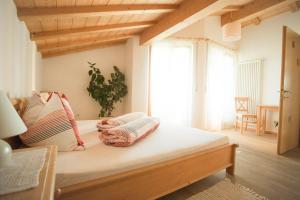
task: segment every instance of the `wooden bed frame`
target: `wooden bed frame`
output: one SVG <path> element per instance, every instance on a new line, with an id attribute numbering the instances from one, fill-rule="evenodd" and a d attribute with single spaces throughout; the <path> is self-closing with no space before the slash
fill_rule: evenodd
<path id="1" fill-rule="evenodd" d="M 234 173 L 235 161 L 235 153 L 238 146 L 237 144 L 229 144 L 210 149 L 167 161 L 118 174 L 85 182 L 56 189 L 56 199 L 76 200 L 89 199 L 87 200 L 98 199 L 111 200 L 122 199 L 154 199 L 172 192 L 225 169 L 228 174 L 233 175 Z M 26 99 L 13 99 L 12 102 L 21 116 L 26 105 Z"/>

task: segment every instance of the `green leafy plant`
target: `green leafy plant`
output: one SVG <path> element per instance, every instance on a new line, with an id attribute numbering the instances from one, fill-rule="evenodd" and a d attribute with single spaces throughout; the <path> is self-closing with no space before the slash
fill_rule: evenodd
<path id="1" fill-rule="evenodd" d="M 100 113 L 99 116 L 102 117 L 107 117 L 111 116 L 112 112 L 115 109 L 114 104 L 118 102 L 121 102 L 123 97 L 125 97 L 128 92 L 127 87 L 125 83 L 125 75 L 121 72 L 117 66 L 113 66 L 114 72 L 110 74 L 111 78 L 111 79 L 107 81 L 106 81 L 104 76 L 101 73 L 100 69 L 96 67 L 96 63 L 94 63 L 88 62 L 90 68 L 91 68 L 88 73 L 90 80 L 87 90 L 89 92 L 89 96 L 91 96 L 94 100 L 98 102 L 101 107 Z"/>

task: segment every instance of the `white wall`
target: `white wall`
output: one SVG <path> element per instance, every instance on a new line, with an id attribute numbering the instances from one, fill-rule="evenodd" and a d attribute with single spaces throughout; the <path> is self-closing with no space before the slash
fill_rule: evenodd
<path id="1" fill-rule="evenodd" d="M 106 80 L 110 78 L 110 73 L 113 72 L 113 66 L 116 65 L 124 74 L 125 60 L 125 45 L 119 45 L 110 47 L 76 53 L 44 59 L 43 58 L 42 83 L 42 91 L 57 91 L 65 93 L 69 99 L 74 112 L 77 119 L 97 119 L 100 111 L 100 106 L 89 96 L 86 88 L 88 87 L 89 79 L 88 73 L 89 69 L 88 61 L 97 63 L 97 67 L 101 70 L 102 74 L 106 77 Z M 124 102 L 117 104 L 116 108 L 113 112 L 113 115 L 119 115 L 124 113 Z"/>
<path id="2" fill-rule="evenodd" d="M 195 38 L 204 37 L 204 20 L 200 20 L 195 23 L 176 33 L 171 36 L 173 37 L 186 37 Z"/>
<path id="3" fill-rule="evenodd" d="M 238 42 L 224 42 L 222 39 L 222 35 L 221 20 L 220 16 L 209 16 L 211 17 L 207 17 L 204 19 L 200 20 L 195 23 L 176 33 L 171 36 L 172 37 L 194 38 L 207 38 L 222 44 L 228 47 L 233 48 L 238 48 Z"/>
<path id="4" fill-rule="evenodd" d="M 263 76 L 263 80 L 262 102 L 265 104 L 278 104 L 279 98 L 279 93 L 276 91 L 279 90 L 280 82 L 281 57 L 282 49 L 282 27 L 286 25 L 295 31 L 300 33 L 300 12 L 291 13 L 289 12 L 262 21 L 258 26 L 252 25 L 247 27 L 242 30 L 242 39 L 240 44 L 239 59 L 240 61 L 249 60 L 253 59 L 260 58 L 264 59 Z"/>
<path id="5" fill-rule="evenodd" d="M 132 39 L 128 39 L 126 44 L 125 47 L 125 68 L 126 84 L 128 88 L 128 93 L 125 99 L 125 112 L 128 113 L 132 111 L 132 78 L 133 60 L 133 41 Z"/>
<path id="6" fill-rule="evenodd" d="M 127 81 L 128 81 L 127 85 L 129 86 L 129 92 L 126 101 L 126 109 L 125 107 L 126 112 L 143 112 L 148 113 L 148 89 L 149 57 L 149 46 L 139 46 L 139 37 L 135 37 L 128 40 L 126 46 L 126 74 L 128 78 Z"/>
<path id="7" fill-rule="evenodd" d="M 33 88 L 34 91 L 39 91 L 37 92 L 41 91 L 42 87 L 42 72 L 43 68 L 42 63 L 42 58 L 40 53 L 36 51 L 35 54 L 35 61 L 34 59 L 35 65 L 36 67 L 32 69 L 34 70 L 33 73 L 34 75 L 32 80 Z"/>
<path id="8" fill-rule="evenodd" d="M 38 89 L 40 87 L 39 82 L 36 82 L 36 77 L 39 77 L 40 68 L 39 64 L 41 59 L 39 53 L 36 52 L 36 47 L 34 43 L 30 40 L 29 33 L 24 23 L 18 20 L 17 15 L 16 8 L 12 0 L 0 0 L 0 25 L 1 29 L 0 34 L 0 89 L 5 91 L 9 93 L 11 97 L 16 97 L 29 96 L 34 89 Z"/>
<path id="9" fill-rule="evenodd" d="M 220 16 L 212 16 L 204 19 L 204 37 L 205 37 L 218 42 L 227 47 L 229 47 L 234 49 L 238 49 L 239 43 L 240 42 L 224 42 L 222 38 L 221 17 L 220 19 Z"/>
<path id="10" fill-rule="evenodd" d="M 262 103 L 272 105 L 279 105 L 279 95 L 278 91 L 280 88 L 280 76 L 281 64 L 282 42 L 282 27 L 285 25 L 297 32 L 300 33 L 300 11 L 293 13 L 289 12 L 264 20 L 258 25 L 253 25 L 246 27 L 242 30 L 242 39 L 240 43 L 239 61 L 242 61 L 260 58 L 264 59 L 262 81 Z M 272 121 L 279 117 L 276 115 L 271 117 L 268 123 L 268 129 L 274 130 Z"/>

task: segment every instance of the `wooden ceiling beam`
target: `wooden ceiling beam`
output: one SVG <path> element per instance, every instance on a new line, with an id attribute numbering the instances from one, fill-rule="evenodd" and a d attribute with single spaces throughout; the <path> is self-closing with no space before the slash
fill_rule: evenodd
<path id="1" fill-rule="evenodd" d="M 42 58 L 46 58 L 51 57 L 63 55 L 73 53 L 85 51 L 99 48 L 103 48 L 111 46 L 124 44 L 126 43 L 126 39 L 124 40 L 125 39 L 111 42 L 104 42 L 91 45 L 84 45 L 76 47 L 69 49 L 64 49 L 52 51 L 42 52 Z"/>
<path id="2" fill-rule="evenodd" d="M 46 18 L 53 18 L 58 19 L 56 18 L 71 17 L 83 17 L 100 16 L 115 15 L 134 14 L 157 13 L 162 13 L 169 12 L 173 11 L 179 7 L 175 4 L 135 4 L 129 5 L 123 4 L 121 5 L 111 5 L 87 6 L 65 7 L 38 8 L 18 8 L 17 11 L 19 19 L 24 21 L 31 20 L 42 20 Z"/>
<path id="3" fill-rule="evenodd" d="M 221 10 L 226 11 L 228 12 L 231 11 L 236 11 L 241 9 L 243 7 L 241 6 L 237 6 L 229 5 L 231 6 L 227 6 Z"/>
<path id="4" fill-rule="evenodd" d="M 94 44 L 98 43 L 109 42 L 118 40 L 127 39 L 136 35 L 138 34 L 119 34 L 121 35 L 117 35 L 106 37 L 102 37 L 90 38 L 83 40 L 68 41 L 64 42 L 49 44 L 40 45 L 37 47 L 38 51 L 42 52 L 52 50 L 57 50 L 66 47 L 70 47 L 84 45 Z"/>
<path id="5" fill-rule="evenodd" d="M 263 13 L 269 11 L 267 10 L 272 9 L 275 7 L 280 7 L 284 5 L 285 4 L 294 2 L 296 0 L 256 0 L 254 1 L 249 3 L 242 7 L 241 9 L 227 13 L 221 16 L 221 26 L 223 26 L 231 22 L 251 19 L 263 14 Z"/>
<path id="6" fill-rule="evenodd" d="M 48 39 L 60 37 L 71 36 L 83 34 L 95 33 L 106 32 L 106 31 L 123 30 L 134 29 L 148 27 L 155 24 L 157 22 L 155 21 L 145 21 L 143 22 L 135 22 L 119 24 L 112 24 L 99 26 L 87 27 L 82 28 L 70 29 L 55 31 L 47 31 L 43 32 L 31 33 L 31 40 L 35 41 Z"/>
<path id="7" fill-rule="evenodd" d="M 291 10 L 291 12 L 295 12 L 299 10 L 300 8 L 300 1 L 297 1 L 293 3 L 289 6 Z"/>
<path id="8" fill-rule="evenodd" d="M 264 14 L 248 20 L 243 20 L 242 23 L 242 27 L 245 27 L 253 24 L 257 25 L 262 21 L 264 20 L 275 16 L 286 12 L 294 12 L 297 5 L 298 4 L 300 8 L 300 1 L 296 1 L 298 2 L 293 2 L 292 4 L 288 4 L 285 6 L 280 7 L 277 9 L 273 9 L 268 12 L 265 12 Z"/>
<path id="9" fill-rule="evenodd" d="M 202 19 L 228 6 L 236 1 L 233 0 L 207 0 L 203 1 L 195 0 L 185 0 L 176 11 L 168 14 L 160 20 L 159 20 L 157 24 L 153 26 L 148 28 L 141 34 L 140 41 L 142 45 L 151 43 L 153 41 L 165 38 L 190 25 L 201 19 Z"/>

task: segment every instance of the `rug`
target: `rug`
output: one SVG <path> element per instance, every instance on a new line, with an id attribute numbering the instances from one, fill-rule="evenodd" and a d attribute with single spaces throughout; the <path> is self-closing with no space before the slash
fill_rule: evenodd
<path id="1" fill-rule="evenodd" d="M 216 184 L 208 189 L 195 195 L 194 195 L 187 199 L 188 200 L 267 200 L 267 198 L 258 194 L 254 191 L 239 184 L 233 184 L 230 179 L 226 178 L 225 179 Z"/>

